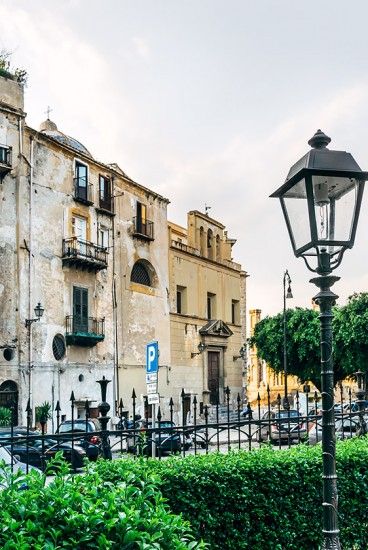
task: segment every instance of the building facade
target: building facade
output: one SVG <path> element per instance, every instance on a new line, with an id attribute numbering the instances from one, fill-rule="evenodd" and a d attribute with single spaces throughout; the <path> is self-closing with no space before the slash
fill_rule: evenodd
<path id="1" fill-rule="evenodd" d="M 0 187 L 1 203 L 0 244 L 0 294 L 1 306 L 0 329 L 0 405 L 13 400 L 17 423 L 25 424 L 28 410 L 34 425 L 36 408 L 47 400 L 54 410 L 58 401 L 61 408 L 61 418 L 70 418 L 71 390 L 75 417 L 84 417 L 85 401 L 89 402 L 91 416 L 96 415 L 101 390 L 96 382 L 104 376 L 112 382 L 108 386 L 108 402 L 130 401 L 133 387 L 139 394 L 145 392 L 145 345 L 152 340 L 161 341 L 161 359 L 168 364 L 170 360 L 169 330 L 168 275 L 167 200 L 129 178 L 117 165 L 107 165 L 97 161 L 81 143 L 59 131 L 55 123 L 47 118 L 38 131 L 26 126 L 22 86 L 15 81 L 0 77 Z M 40 311 L 39 304 L 44 311 L 42 317 L 37 317 Z"/>
<path id="2" fill-rule="evenodd" d="M 247 375 L 248 400 L 253 404 L 257 404 L 259 395 L 261 404 L 267 404 L 268 396 L 268 391 L 272 405 L 276 405 L 279 394 L 283 399 L 285 390 L 284 377 L 283 373 L 277 373 L 271 369 L 269 365 L 258 357 L 257 348 L 254 346 L 249 349 L 249 365 Z M 294 400 L 297 390 L 302 391 L 302 387 L 299 383 L 297 377 L 289 375 L 287 379 L 287 383 L 289 402 L 292 408 L 294 407 Z M 253 335 L 255 326 L 261 319 L 261 310 L 255 309 L 249 311 L 250 319 L 250 335 Z"/>
<path id="3" fill-rule="evenodd" d="M 119 405 L 126 415 L 132 414 L 132 394 L 134 389 L 136 413 L 145 414 L 149 394 L 146 377 L 146 350 L 148 343 L 157 342 L 159 351 L 159 371 L 157 390 L 163 418 L 169 415 L 169 397 L 176 399 L 175 412 L 182 413 L 182 390 L 188 412 L 196 395 L 198 407 L 216 402 L 223 403 L 225 388 L 230 387 L 232 400 L 244 395 L 244 365 L 238 351 L 246 339 L 246 273 L 231 258 L 233 243 L 221 223 L 197 211 L 188 212 L 188 225 L 185 229 L 167 221 L 168 200 L 133 180 L 116 164 L 105 164 L 97 160 L 83 144 L 64 133 L 48 117 L 37 131 L 27 125 L 22 85 L 10 78 L 0 78 L 0 407 L 12 405 L 17 425 L 35 424 L 37 407 L 49 402 L 53 412 L 48 430 L 56 429 L 56 407 L 61 419 L 85 417 L 87 401 L 90 416 L 98 416 L 98 404 L 101 398 L 98 380 L 108 378 L 107 400 L 112 406 L 109 414 L 114 426 Z M 199 343 L 203 344 L 205 351 L 198 352 Z"/>
<path id="4" fill-rule="evenodd" d="M 232 402 L 236 402 L 238 397 L 243 401 L 245 388 L 244 368 L 246 363 L 239 354 L 239 350 L 246 340 L 246 274 L 238 263 L 232 261 L 232 248 L 236 241 L 229 238 L 222 224 L 206 215 L 197 211 L 192 211 L 188 213 L 186 229 L 169 222 L 169 265 L 170 297 L 171 358 L 170 384 L 172 393 L 179 395 L 183 390 L 186 400 L 186 406 L 188 410 L 195 397 L 198 404 L 198 413 L 206 405 L 225 403 L 225 389 L 229 387 Z"/>

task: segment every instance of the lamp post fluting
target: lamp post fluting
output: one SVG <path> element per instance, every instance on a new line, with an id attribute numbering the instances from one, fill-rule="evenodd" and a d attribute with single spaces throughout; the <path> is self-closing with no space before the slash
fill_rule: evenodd
<path id="1" fill-rule="evenodd" d="M 322 395 L 323 509 L 322 550 L 340 550 L 338 518 L 338 504 L 335 443 L 333 346 L 332 323 L 332 307 L 338 296 L 331 291 L 332 285 L 340 278 L 330 273 L 341 264 L 345 249 L 353 248 L 365 183 L 368 179 L 368 172 L 363 172 L 350 153 L 330 150 L 326 147 L 332 140 L 319 129 L 309 141 L 311 150 L 291 167 L 285 183 L 270 196 L 279 198 L 295 256 L 303 258 L 308 269 L 318 275 L 310 281 L 320 289 L 314 299 L 320 309 L 321 386 Z"/>
<path id="2" fill-rule="evenodd" d="M 287 345 L 286 322 L 286 299 L 293 298 L 291 287 L 291 279 L 287 269 L 283 277 L 283 359 L 284 381 L 284 394 L 283 405 L 285 410 L 290 410 L 290 405 L 288 397 L 288 385 L 287 378 L 288 374 L 287 361 Z M 288 287 L 286 292 L 286 283 Z"/>

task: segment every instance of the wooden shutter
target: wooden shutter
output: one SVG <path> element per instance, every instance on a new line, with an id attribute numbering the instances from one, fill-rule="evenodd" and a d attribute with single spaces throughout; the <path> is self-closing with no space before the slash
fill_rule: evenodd
<path id="1" fill-rule="evenodd" d="M 74 332 L 88 332 L 88 289 L 77 287 L 73 287 L 73 305 L 74 327 Z"/>

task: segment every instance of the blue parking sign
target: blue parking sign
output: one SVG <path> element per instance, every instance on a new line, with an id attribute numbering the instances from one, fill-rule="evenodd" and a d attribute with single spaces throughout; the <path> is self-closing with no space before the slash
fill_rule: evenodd
<path id="1" fill-rule="evenodd" d="M 158 343 L 157 341 L 146 345 L 146 373 L 148 374 L 153 373 L 157 373 L 158 371 Z"/>

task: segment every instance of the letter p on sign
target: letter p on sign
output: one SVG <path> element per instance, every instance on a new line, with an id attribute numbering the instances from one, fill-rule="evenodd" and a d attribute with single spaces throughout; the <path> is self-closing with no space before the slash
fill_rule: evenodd
<path id="1" fill-rule="evenodd" d="M 146 345 L 146 373 L 157 373 L 158 369 L 158 342 L 154 342 Z"/>

